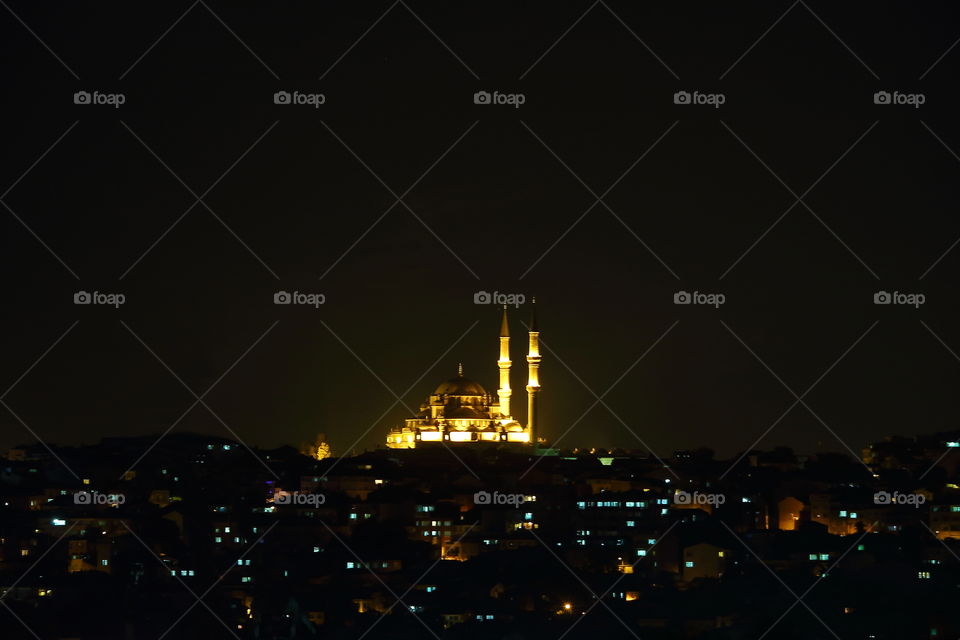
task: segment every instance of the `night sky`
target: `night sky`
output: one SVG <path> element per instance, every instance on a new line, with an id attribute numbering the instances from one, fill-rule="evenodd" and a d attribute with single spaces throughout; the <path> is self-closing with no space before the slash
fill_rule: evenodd
<path id="1" fill-rule="evenodd" d="M 645 448 L 634 434 L 659 454 L 707 445 L 725 456 L 755 446 L 854 452 L 890 433 L 907 435 L 957 428 L 960 338 L 956 284 L 960 253 L 960 130 L 957 124 L 960 8 L 950 3 L 676 3 L 178 2 L 3 2 L 0 15 L 4 112 L 0 174 L 3 287 L 0 446 L 34 442 L 93 443 L 106 436 L 192 431 L 234 437 L 264 448 L 299 443 L 325 431 L 338 455 L 382 444 L 388 428 L 408 415 L 393 393 L 414 409 L 462 360 L 467 374 L 496 392 L 497 308 L 473 303 L 476 291 L 535 294 L 543 343 L 542 435 L 562 446 Z M 515 407 L 525 414 L 525 305 L 512 313 Z M 277 290 L 325 294 L 323 307 L 273 305 Z M 79 290 L 125 294 L 121 308 L 73 304 Z M 876 291 L 925 294 L 922 307 L 873 304 Z M 724 294 L 721 307 L 673 304 L 679 290 Z M 76 91 L 124 94 L 123 106 L 73 104 Z M 324 94 L 323 106 L 273 104 L 276 91 Z M 523 106 L 473 104 L 476 91 L 524 94 Z M 924 95 L 922 107 L 873 103 L 877 91 Z M 674 104 L 676 91 L 724 95 L 722 106 Z"/>

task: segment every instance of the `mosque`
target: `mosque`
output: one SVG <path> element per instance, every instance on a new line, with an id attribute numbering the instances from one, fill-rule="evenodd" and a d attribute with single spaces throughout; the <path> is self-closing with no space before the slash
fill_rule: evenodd
<path id="1" fill-rule="evenodd" d="M 415 448 L 425 443 L 513 443 L 538 445 L 538 427 L 539 369 L 541 358 L 539 351 L 539 334 L 534 306 L 528 331 L 529 335 L 527 361 L 528 367 L 526 424 L 521 423 L 512 413 L 510 374 L 511 367 L 509 323 L 506 304 L 502 313 L 499 336 L 499 388 L 495 397 L 489 394 L 481 384 L 464 376 L 462 363 L 456 376 L 441 383 L 422 406 L 416 416 L 405 420 L 403 425 L 392 428 L 388 433 L 386 443 L 389 448 Z"/>

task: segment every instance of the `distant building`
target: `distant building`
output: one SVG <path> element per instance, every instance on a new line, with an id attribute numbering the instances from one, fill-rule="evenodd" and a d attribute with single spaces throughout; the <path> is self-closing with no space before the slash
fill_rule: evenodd
<path id="1" fill-rule="evenodd" d="M 539 369 L 541 357 L 539 351 L 539 333 L 534 312 L 529 326 L 528 369 L 528 381 L 526 387 L 528 399 L 526 425 L 522 424 L 512 415 L 510 376 L 510 337 L 506 306 L 504 306 L 500 325 L 498 366 L 500 387 L 495 397 L 487 392 L 481 384 L 464 376 L 462 363 L 456 376 L 441 383 L 422 406 L 416 416 L 405 420 L 403 425 L 390 429 L 385 442 L 389 448 L 415 448 L 425 443 L 508 443 L 537 444 L 538 430 Z"/>

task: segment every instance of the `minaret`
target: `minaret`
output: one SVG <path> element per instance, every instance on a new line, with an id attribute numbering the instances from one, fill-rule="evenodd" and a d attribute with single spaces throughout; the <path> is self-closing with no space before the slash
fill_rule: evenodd
<path id="1" fill-rule="evenodd" d="M 506 305 L 504 305 L 499 336 L 499 358 L 498 362 L 500 387 L 498 391 L 500 406 L 500 413 L 506 417 L 510 417 L 511 413 L 510 404 L 510 400 L 512 393 L 510 385 L 510 372 L 511 364 L 509 346 L 510 339 Z"/>
<path id="2" fill-rule="evenodd" d="M 538 433 L 538 395 L 540 390 L 539 375 L 540 356 L 539 349 L 539 333 L 536 318 L 535 297 L 533 302 L 529 332 L 529 348 L 527 357 L 528 367 L 528 380 L 526 388 L 528 396 L 527 430 L 530 443 L 536 445 Z"/>

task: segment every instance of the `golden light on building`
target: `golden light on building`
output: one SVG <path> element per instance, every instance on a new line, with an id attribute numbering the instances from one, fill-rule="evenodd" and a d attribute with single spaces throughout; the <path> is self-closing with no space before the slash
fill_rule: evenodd
<path id="1" fill-rule="evenodd" d="M 457 375 L 441 383 L 422 405 L 416 415 L 405 420 L 403 425 L 392 428 L 387 435 L 386 443 L 389 448 L 415 448 L 424 443 L 499 443 L 536 444 L 538 429 L 539 368 L 541 359 L 539 348 L 539 334 L 534 313 L 529 327 L 528 370 L 527 393 L 528 397 L 526 425 L 512 415 L 510 373 L 512 363 L 510 359 L 510 336 L 506 305 L 501 316 L 499 339 L 499 356 L 496 362 L 499 375 L 499 387 L 495 395 L 488 393 L 481 384 L 464 376 L 463 364 L 459 365 Z"/>

